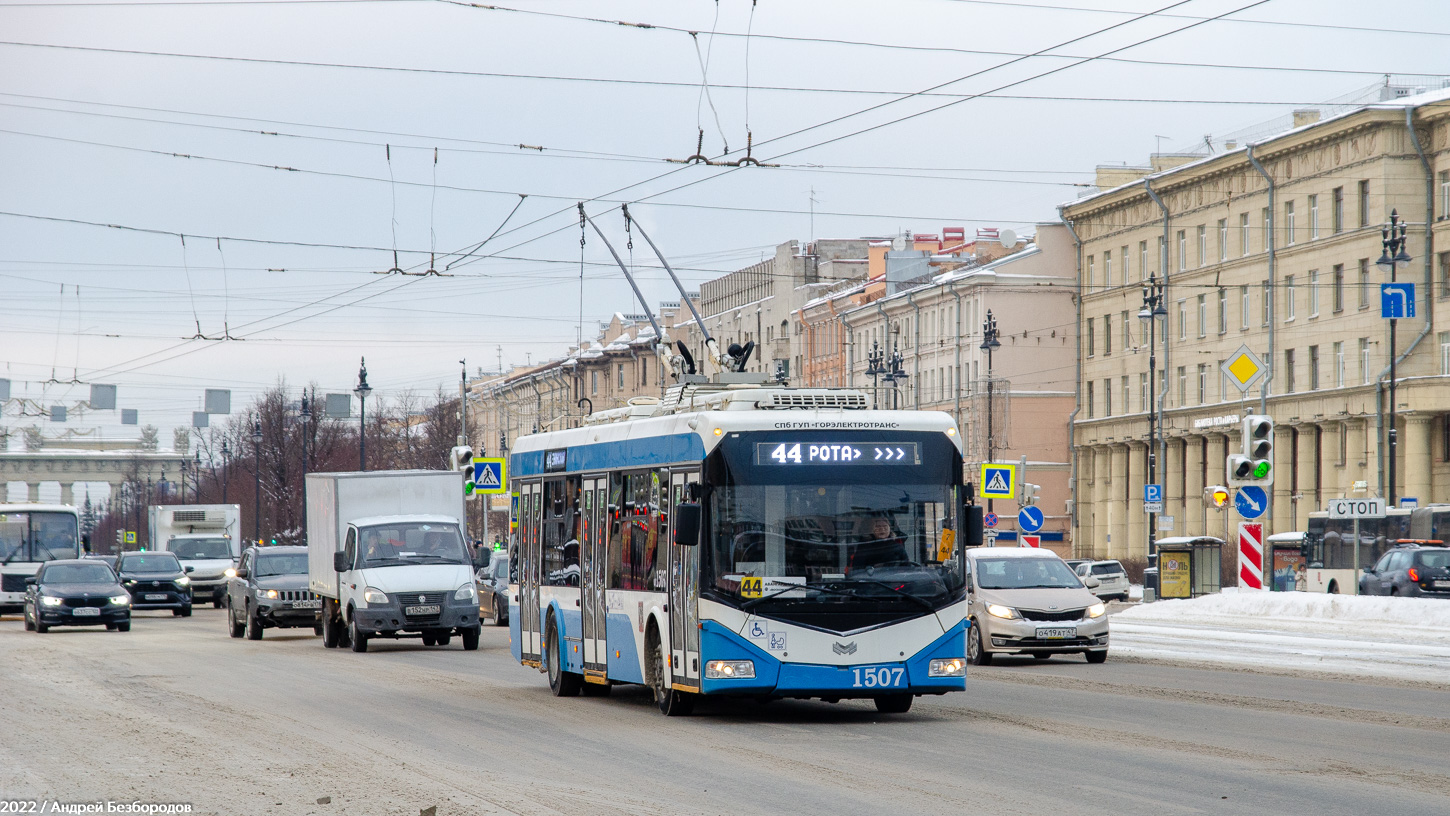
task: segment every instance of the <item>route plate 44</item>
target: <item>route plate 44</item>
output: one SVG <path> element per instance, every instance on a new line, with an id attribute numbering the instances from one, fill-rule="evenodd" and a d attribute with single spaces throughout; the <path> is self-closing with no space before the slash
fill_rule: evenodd
<path id="1" fill-rule="evenodd" d="M 853 688 L 902 688 L 906 686 L 906 676 L 904 667 L 898 665 L 894 666 L 861 666 L 852 668 L 853 678 Z"/>

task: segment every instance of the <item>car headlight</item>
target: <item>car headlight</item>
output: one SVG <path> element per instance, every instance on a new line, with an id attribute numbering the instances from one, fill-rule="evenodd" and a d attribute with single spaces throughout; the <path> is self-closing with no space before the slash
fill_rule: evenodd
<path id="1" fill-rule="evenodd" d="M 279 592 L 274 589 L 270 589 L 266 590 L 259 590 L 259 597 L 266 599 L 276 599 L 280 597 Z"/>
<path id="2" fill-rule="evenodd" d="M 124 586 L 135 586 L 137 582 L 133 579 L 128 579 L 124 581 Z"/>
<path id="3" fill-rule="evenodd" d="M 477 602 L 477 592 L 475 586 L 471 583 L 460 586 L 454 593 L 454 600 Z"/>
<path id="4" fill-rule="evenodd" d="M 126 594 L 122 594 L 120 595 L 112 596 L 109 598 L 109 602 L 114 605 L 128 605 L 131 600 L 130 596 Z"/>
<path id="5" fill-rule="evenodd" d="M 364 590 L 363 598 L 366 604 L 387 605 L 390 603 L 389 599 L 386 593 L 376 588 L 369 587 Z"/>
<path id="6" fill-rule="evenodd" d="M 1019 619 L 1020 616 L 1016 609 L 997 604 L 988 604 L 986 608 L 988 613 L 993 616 L 1004 619 Z"/>
<path id="7" fill-rule="evenodd" d="M 224 572 L 225 577 L 229 579 L 236 577 L 236 572 L 235 568 L 228 567 Z"/>
<path id="8" fill-rule="evenodd" d="M 964 658 L 952 658 L 948 659 L 934 659 L 930 661 L 928 675 L 932 677 L 958 677 L 965 676 L 965 668 L 966 664 Z"/>
<path id="9" fill-rule="evenodd" d="M 41 596 L 40 600 L 42 605 L 52 607 L 61 606 L 64 600 L 58 597 L 46 596 Z"/>
<path id="10" fill-rule="evenodd" d="M 710 679 L 730 679 L 755 678 L 755 671 L 753 661 L 747 660 L 714 660 L 706 662 L 705 678 Z"/>
<path id="11" fill-rule="evenodd" d="M 1097 618 L 1105 614 L 1106 608 L 1104 603 L 1097 603 L 1085 609 L 1087 617 L 1092 618 Z"/>
<path id="12" fill-rule="evenodd" d="M 190 585 L 191 581 L 189 577 L 184 575 L 180 577 L 174 582 L 179 586 L 184 587 Z"/>

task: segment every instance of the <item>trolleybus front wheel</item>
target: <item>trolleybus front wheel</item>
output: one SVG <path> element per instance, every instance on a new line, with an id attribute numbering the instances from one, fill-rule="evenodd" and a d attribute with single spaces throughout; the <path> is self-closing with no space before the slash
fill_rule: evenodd
<path id="1" fill-rule="evenodd" d="M 662 714 L 669 716 L 688 716 L 692 712 L 696 699 L 694 694 L 683 692 L 667 687 L 667 682 L 659 635 L 657 630 L 651 628 L 647 641 L 648 667 L 649 673 L 648 682 L 654 694 L 655 700 Z"/>
<path id="2" fill-rule="evenodd" d="M 879 712 L 891 714 L 899 714 L 908 712 L 914 700 L 913 695 L 907 693 L 879 696 L 873 699 Z"/>
<path id="3" fill-rule="evenodd" d="M 545 660 L 547 674 L 551 691 L 556 697 L 572 697 L 579 694 L 582 684 L 582 675 L 563 670 L 558 624 L 551 613 L 547 621 L 545 637 L 546 637 Z"/>

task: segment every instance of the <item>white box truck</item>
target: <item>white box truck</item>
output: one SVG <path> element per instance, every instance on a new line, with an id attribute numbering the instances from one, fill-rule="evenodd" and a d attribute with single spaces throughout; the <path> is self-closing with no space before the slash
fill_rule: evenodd
<path id="1" fill-rule="evenodd" d="M 331 649 L 347 645 L 355 652 L 365 652 L 371 638 L 421 637 L 425 645 L 447 645 L 456 632 L 466 650 L 477 649 L 481 625 L 471 563 L 462 524 L 465 517 L 462 474 L 455 471 L 409 470 L 310 474 L 306 477 L 309 589 L 322 597 L 323 645 Z"/>
<path id="2" fill-rule="evenodd" d="M 219 609 L 226 593 L 227 581 L 226 570 L 234 566 L 240 554 L 240 506 L 233 504 L 149 506 L 149 545 L 153 550 L 173 552 L 180 561 L 191 583 L 194 603 L 210 602 Z"/>

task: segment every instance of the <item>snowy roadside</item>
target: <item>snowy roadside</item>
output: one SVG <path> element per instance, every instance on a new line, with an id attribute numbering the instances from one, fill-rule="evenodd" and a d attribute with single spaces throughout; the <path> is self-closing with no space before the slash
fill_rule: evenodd
<path id="1" fill-rule="evenodd" d="M 1330 673 L 1450 683 L 1450 602 L 1428 599 L 1342 596 L 1299 593 L 1243 592 L 1231 588 L 1220 593 L 1190 600 L 1174 600 L 1138 605 L 1112 615 L 1113 652 L 1138 659 L 1205 662 L 1259 668 Z"/>

